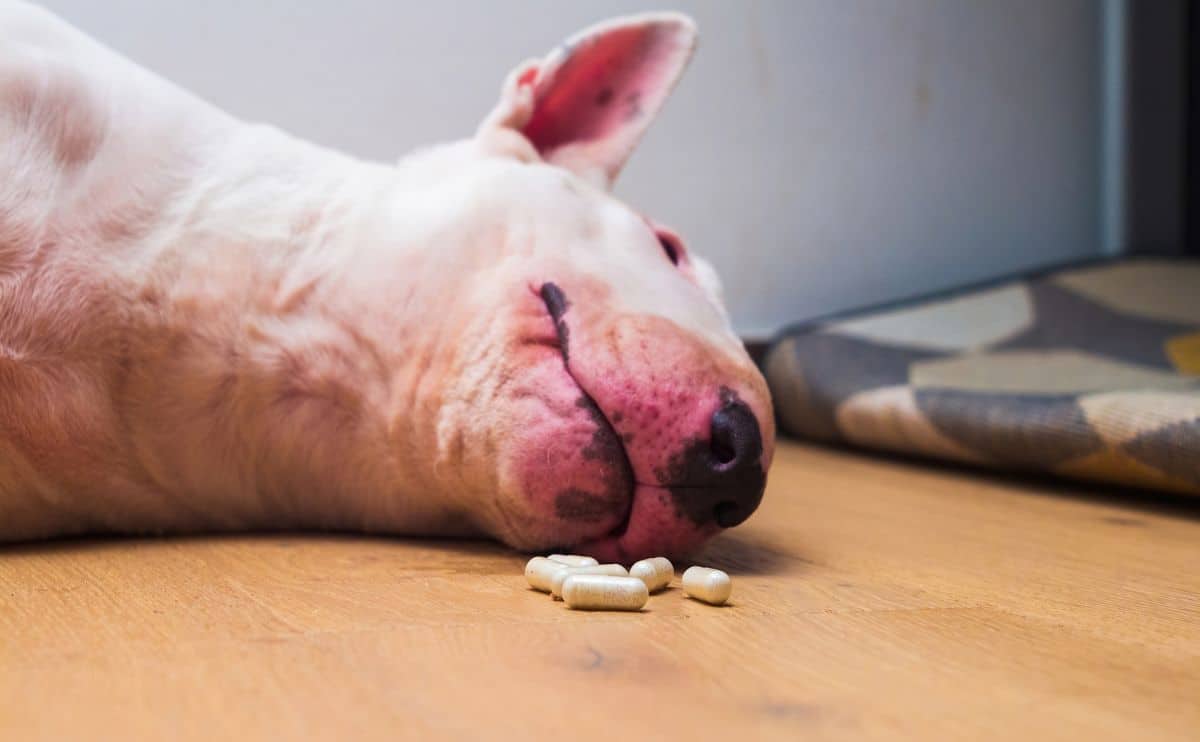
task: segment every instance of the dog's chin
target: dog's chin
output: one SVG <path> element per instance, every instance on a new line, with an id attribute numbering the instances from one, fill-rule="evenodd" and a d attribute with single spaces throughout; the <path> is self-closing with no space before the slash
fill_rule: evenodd
<path id="1" fill-rule="evenodd" d="M 656 556 L 664 556 L 674 559 L 686 558 L 722 529 L 713 523 L 698 526 L 679 516 L 675 511 L 670 494 L 663 487 L 637 483 L 628 517 L 619 527 L 597 539 L 584 540 L 574 545 L 573 552 L 591 556 L 602 562 L 614 562 L 629 564 L 640 559 Z"/>

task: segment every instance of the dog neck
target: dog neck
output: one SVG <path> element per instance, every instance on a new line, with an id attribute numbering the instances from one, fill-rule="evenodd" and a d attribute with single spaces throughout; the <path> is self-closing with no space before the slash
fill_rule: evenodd
<path id="1" fill-rule="evenodd" d="M 0 371 L 9 377 L 0 394 L 22 420 L 0 437 L 0 455 L 15 472 L 11 492 L 0 492 L 0 537 L 25 537 L 86 530 L 176 531 L 289 526 L 455 533 L 471 531 L 456 503 L 429 502 L 434 467 L 417 432 L 434 430 L 424 379 L 440 333 L 416 330 L 433 319 L 408 310 L 420 270 L 396 272 L 395 256 L 408 254 L 401 234 L 391 246 L 371 243 L 387 201 L 403 195 L 404 184 L 395 167 L 363 163 L 299 141 L 266 126 L 212 127 L 207 137 L 164 139 L 159 146 L 186 147 L 190 156 L 170 160 L 172 170 L 140 169 L 135 177 L 114 184 L 103 177 L 103 147 L 80 167 L 70 194 L 58 193 L 38 228 L 37 253 L 22 271 L 8 276 L 0 310 L 7 306 Z M 98 469 L 115 473 L 102 483 L 88 477 Z M 46 496 L 35 501 L 19 490 L 42 491 Z M 388 265 L 371 265 L 386 254 Z"/>

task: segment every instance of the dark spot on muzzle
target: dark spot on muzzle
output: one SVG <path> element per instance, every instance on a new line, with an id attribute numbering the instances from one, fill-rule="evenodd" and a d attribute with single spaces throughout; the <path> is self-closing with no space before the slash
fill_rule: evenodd
<path id="1" fill-rule="evenodd" d="M 562 290 L 552 282 L 546 282 L 541 286 L 540 294 L 554 323 L 558 340 L 565 364 L 569 359 L 569 329 L 563 317 L 570 305 Z"/>
<path id="2" fill-rule="evenodd" d="M 595 426 L 589 443 L 580 451 L 585 461 L 592 462 L 600 467 L 603 492 L 598 494 L 575 488 L 566 489 L 555 496 L 555 512 L 559 519 L 587 523 L 599 521 L 616 513 L 623 506 L 631 506 L 627 499 L 633 488 L 633 476 L 631 466 L 618 436 L 592 399 L 583 394 L 576 402 L 576 406 L 585 411 Z"/>
<path id="3" fill-rule="evenodd" d="M 613 514 L 613 502 L 607 498 L 578 489 L 567 489 L 555 496 L 555 512 L 558 518 L 569 521 L 589 523 L 601 521 Z"/>
<path id="4" fill-rule="evenodd" d="M 761 462 L 763 450 L 760 426 L 752 411 L 731 390 L 721 389 L 722 404 L 711 417 L 709 437 L 696 437 L 670 459 L 666 468 L 656 473 L 660 482 L 671 494 L 677 512 L 699 526 L 713 521 L 722 528 L 733 527 L 745 521 L 761 502 L 767 478 Z"/>

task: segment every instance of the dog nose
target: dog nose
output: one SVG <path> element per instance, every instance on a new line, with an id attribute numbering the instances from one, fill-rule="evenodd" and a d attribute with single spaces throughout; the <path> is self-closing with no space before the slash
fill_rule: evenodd
<path id="1" fill-rule="evenodd" d="M 739 400 L 725 402 L 711 417 L 710 462 L 716 491 L 721 494 L 713 509 L 713 516 L 718 525 L 724 528 L 733 527 L 745 521 L 761 502 L 765 481 L 761 460 L 763 449 L 761 431 L 756 417 L 747 405 Z"/>

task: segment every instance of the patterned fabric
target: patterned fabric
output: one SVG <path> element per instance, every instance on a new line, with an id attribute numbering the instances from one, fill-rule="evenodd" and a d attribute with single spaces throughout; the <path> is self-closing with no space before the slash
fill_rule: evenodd
<path id="1" fill-rule="evenodd" d="M 766 359 L 767 375 L 784 430 L 798 436 L 1003 468 L 1050 472 L 1068 476 L 1200 495 L 1200 261 L 1146 259 L 1077 268 L 951 296 L 813 324 L 788 331 L 774 343 Z"/>

